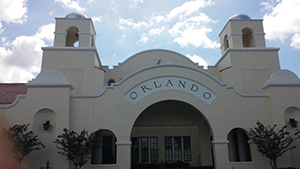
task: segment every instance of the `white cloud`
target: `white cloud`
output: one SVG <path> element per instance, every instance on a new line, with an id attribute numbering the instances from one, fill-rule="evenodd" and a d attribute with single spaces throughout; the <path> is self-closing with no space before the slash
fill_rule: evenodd
<path id="1" fill-rule="evenodd" d="M 1 41 L 4 47 L 5 46 L 6 47 L 7 45 L 8 47 L 10 43 L 11 42 L 7 41 L 7 37 L 1 37 Z"/>
<path id="2" fill-rule="evenodd" d="M 171 19 L 178 16 L 178 15 L 182 15 L 187 16 L 193 13 L 198 11 L 201 7 L 202 8 L 215 4 L 210 0 L 197 0 L 193 1 L 190 1 L 186 2 L 181 6 L 177 7 L 170 11 L 169 15 L 168 13 L 168 18 Z"/>
<path id="3" fill-rule="evenodd" d="M 300 33 L 300 4 L 299 0 L 277 0 L 276 2 L 272 1 L 264 2 L 261 4 L 264 5 L 265 9 L 270 11 L 271 12 L 265 14 L 264 18 L 264 30 L 266 34 L 266 39 L 273 40 L 281 40 L 281 42 L 283 42 L 287 39 L 291 40 L 291 46 L 297 48 L 299 41 L 300 36 L 296 35 Z"/>
<path id="4" fill-rule="evenodd" d="M 214 48 L 212 49 L 219 47 L 219 44 L 215 41 L 210 40 L 207 36 L 206 34 L 212 31 L 210 28 L 205 28 L 205 27 L 198 29 L 192 28 L 194 27 L 190 27 L 183 30 L 171 30 L 171 33 L 176 37 L 173 41 L 178 43 L 179 45 L 183 47 L 187 47 L 189 44 L 194 46 L 197 47 L 202 46 L 205 48 Z"/>
<path id="5" fill-rule="evenodd" d="M 194 22 L 198 24 L 203 23 L 210 23 L 210 22 L 214 23 L 217 21 L 215 21 L 207 16 L 207 15 L 203 13 L 199 13 L 198 15 L 194 16 L 193 16 L 187 20 L 193 22 Z"/>
<path id="6" fill-rule="evenodd" d="M 79 1 L 77 0 L 55 0 L 55 2 L 59 2 L 62 3 L 64 8 L 74 10 L 81 11 L 79 12 L 85 11 L 85 8 L 80 6 L 79 3 Z"/>
<path id="7" fill-rule="evenodd" d="M 157 35 L 161 34 L 162 31 L 166 30 L 166 28 L 167 27 L 163 26 L 160 28 L 151 29 L 148 34 L 149 34 L 149 36 Z"/>
<path id="8" fill-rule="evenodd" d="M 191 56 L 189 53 L 188 55 L 186 55 L 189 59 L 196 63 L 198 63 L 199 66 L 204 66 L 204 69 L 207 69 L 208 64 L 202 57 L 195 55 Z"/>
<path id="9" fill-rule="evenodd" d="M 157 22 L 161 22 L 165 17 L 160 15 L 161 16 L 156 16 L 155 19 Z"/>
<path id="10" fill-rule="evenodd" d="M 292 47 L 296 49 L 300 49 L 300 33 L 296 33 L 291 39 L 292 41 L 290 45 Z"/>
<path id="11" fill-rule="evenodd" d="M 27 0 L 1 0 L 0 11 L 0 21 L 10 22 L 22 24 L 26 22 L 27 16 L 27 8 L 26 4 Z M 0 31 L 1 29 L 1 28 L 2 24 L 0 27 Z"/>
<path id="12" fill-rule="evenodd" d="M 207 34 L 212 31 L 212 30 L 204 25 L 206 23 L 215 22 L 206 15 L 203 12 L 198 15 L 180 22 L 178 22 L 169 30 L 168 31 L 175 39 L 172 41 L 178 43 L 179 45 L 183 47 L 188 47 L 186 46 L 191 45 L 197 47 L 202 46 L 205 48 L 214 48 L 212 49 L 219 47 L 219 43 L 208 38 Z"/>
<path id="13" fill-rule="evenodd" d="M 34 77 L 33 72 L 39 72 L 40 70 L 41 61 L 42 53 L 41 46 L 45 46 L 45 42 L 36 37 L 32 36 L 19 36 L 11 43 L 12 49 L 7 49 L 3 47 L 0 47 L 0 54 L 1 58 L 0 67 L 1 74 L 0 75 L 0 82 L 25 82 L 32 79 Z"/>
<path id="14" fill-rule="evenodd" d="M 96 22 L 101 22 L 102 21 L 102 17 L 100 16 L 96 17 L 92 17 L 92 21 L 95 23 Z"/>
<path id="15" fill-rule="evenodd" d="M 147 43 L 149 40 L 146 34 L 142 34 L 141 37 L 141 39 L 136 43 L 142 43 L 140 42 Z"/>
<path id="16" fill-rule="evenodd" d="M 206 24 L 211 23 L 217 22 L 209 17 L 204 13 L 199 12 L 199 9 L 215 4 L 210 0 L 196 0 L 192 1 L 186 2 L 182 5 L 175 8 L 167 15 L 169 19 L 176 20 L 174 19 L 180 20 L 174 24 L 172 28 L 167 31 L 174 37 L 173 43 L 174 42 L 178 43 L 181 47 L 186 47 L 190 45 L 197 47 L 201 46 L 205 48 L 215 48 L 219 47 L 219 43 L 208 38 L 207 34 L 212 31 L 210 27 Z"/>
<path id="17" fill-rule="evenodd" d="M 136 8 L 138 3 L 141 2 L 139 3 L 143 3 L 143 0 L 129 0 L 129 7 L 132 8 Z"/>
<path id="18" fill-rule="evenodd" d="M 1 21 L 0 24 L 0 35 L 4 30 L 5 29 L 1 27 L 3 27 Z"/>
<path id="19" fill-rule="evenodd" d="M 55 24 L 51 23 L 51 24 L 44 25 L 40 27 L 39 27 L 38 31 L 37 31 L 35 36 L 38 38 L 43 39 L 45 39 L 49 41 L 53 41 L 54 40 L 54 36 Z"/>
<path id="20" fill-rule="evenodd" d="M 119 18 L 119 22 L 120 26 L 119 28 L 123 30 L 127 30 L 127 27 L 133 27 L 131 28 L 139 30 L 142 27 L 149 27 L 153 25 L 153 23 L 151 22 L 147 23 L 144 21 L 140 22 L 140 21 L 136 23 L 133 22 L 133 19 L 130 18 L 128 19 Z"/>
<path id="21" fill-rule="evenodd" d="M 190 45 L 197 47 L 201 46 L 205 48 L 216 48 L 220 46 L 219 43 L 208 38 L 208 35 L 212 30 L 208 24 L 216 22 L 204 13 L 199 12 L 199 9 L 215 4 L 210 0 L 193 0 L 184 3 L 180 6 L 175 7 L 169 12 L 165 12 L 165 14 L 160 13 L 160 15 L 154 15 L 153 13 L 150 19 L 141 21 L 135 22 L 131 18 L 127 19 L 119 18 L 119 29 L 126 31 L 138 30 L 137 33 L 139 33 L 141 37 L 137 43 L 141 42 L 146 43 L 152 38 L 149 37 L 156 35 L 160 35 L 163 31 L 167 30 L 169 37 L 171 34 L 174 43 L 178 43 L 181 47 L 187 47 Z"/>
<path id="22" fill-rule="evenodd" d="M 167 29 L 165 28 L 167 27 L 163 26 L 160 28 L 151 29 L 148 33 L 144 33 L 142 34 L 140 40 L 136 43 L 142 43 L 140 42 L 146 43 L 148 42 L 150 37 L 161 34 L 161 32 L 162 32 Z"/>
<path id="23" fill-rule="evenodd" d="M 41 66 L 42 52 L 41 47 L 46 46 L 45 41 L 44 43 L 43 39 L 50 41 L 53 41 L 53 36 L 50 36 L 50 31 L 53 35 L 54 29 L 54 24 L 47 24 L 49 25 L 44 25 L 39 28 L 35 35 L 31 36 L 20 36 L 11 42 L 7 42 L 6 38 L 2 38 L 1 41 L 5 43 L 3 47 L 0 47 L 0 82 L 4 83 L 15 82 L 26 82 L 31 79 L 35 77 L 34 74 L 39 72 Z"/>

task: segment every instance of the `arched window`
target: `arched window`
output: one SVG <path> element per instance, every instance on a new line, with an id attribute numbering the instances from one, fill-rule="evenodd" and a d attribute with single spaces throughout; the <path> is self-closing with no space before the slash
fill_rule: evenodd
<path id="1" fill-rule="evenodd" d="M 299 122 L 300 118 L 300 109 L 296 107 L 290 107 L 286 109 L 284 115 L 285 113 L 285 121 L 287 125 L 288 123 L 290 127 L 292 127 L 290 122 L 292 118 L 293 119 L 297 121 L 298 120 Z"/>
<path id="2" fill-rule="evenodd" d="M 228 37 L 226 34 L 224 37 L 223 44 L 224 42 L 224 50 L 225 48 L 224 52 L 225 51 L 229 48 Z"/>
<path id="3" fill-rule="evenodd" d="M 228 148 L 229 156 L 229 161 L 232 162 L 242 162 L 251 161 L 250 148 L 248 141 L 248 137 L 246 133 L 242 129 L 238 128 L 232 129 L 229 133 L 227 138 L 229 142 Z"/>
<path id="4" fill-rule="evenodd" d="M 115 83 L 115 80 L 111 79 L 108 81 L 108 86 L 111 86 L 112 83 Z"/>
<path id="5" fill-rule="evenodd" d="M 53 152 L 56 148 L 55 144 L 53 144 L 53 139 L 54 141 L 57 137 L 57 132 L 56 134 L 57 128 L 57 114 L 52 110 L 47 108 L 43 108 L 38 111 L 34 116 L 33 125 L 33 130 L 34 134 L 38 135 L 38 136 L 42 142 L 42 143 L 47 147 L 36 152 L 34 152 L 34 157 L 36 158 L 29 158 L 29 168 L 40 168 L 40 167 L 45 165 L 45 161 L 54 161 Z M 43 124 L 47 123 L 47 121 L 50 126 L 46 131 L 44 127 L 43 128 Z"/>
<path id="6" fill-rule="evenodd" d="M 250 28 L 244 28 L 242 31 L 242 37 L 243 43 L 243 47 L 254 47 L 253 32 Z"/>
<path id="7" fill-rule="evenodd" d="M 74 47 L 74 44 L 79 41 L 79 35 L 78 33 L 79 31 L 77 27 L 72 26 L 68 28 L 67 31 L 66 46 L 69 46 Z"/>
<path id="8" fill-rule="evenodd" d="M 285 123 L 287 126 L 287 131 L 291 133 L 296 133 L 299 127 L 300 115 L 300 108 L 296 107 L 290 107 L 286 109 L 284 113 Z M 293 166 L 295 166 L 297 162 L 298 160 L 299 162 L 299 158 L 298 151 L 300 150 L 294 149 L 293 149 L 289 151 L 291 157 L 292 165 Z M 298 147 L 300 147 L 300 143 L 299 141 L 295 141 L 293 144 Z M 298 121 L 298 125 L 297 122 L 295 124 L 295 120 L 296 121 Z M 293 125 L 297 125 L 295 126 Z"/>
<path id="9" fill-rule="evenodd" d="M 116 164 L 116 140 L 117 142 L 115 135 L 109 130 L 102 130 L 104 129 L 96 131 L 96 137 L 98 144 L 93 147 L 91 160 L 91 164 Z"/>

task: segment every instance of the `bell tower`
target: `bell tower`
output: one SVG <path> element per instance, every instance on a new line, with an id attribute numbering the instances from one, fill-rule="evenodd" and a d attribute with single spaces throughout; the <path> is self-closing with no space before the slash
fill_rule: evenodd
<path id="1" fill-rule="evenodd" d="M 54 46 L 61 47 L 74 47 L 74 44 L 78 42 L 78 47 L 94 47 L 96 33 L 91 19 L 86 17 L 85 15 L 77 13 L 71 13 L 67 15 L 66 14 L 65 18 L 56 18 L 55 36 L 54 45 Z"/>
<path id="2" fill-rule="evenodd" d="M 74 12 L 67 15 L 63 18 L 56 18 L 54 45 L 53 47 L 43 47 L 42 71 L 49 69 L 54 69 L 59 71 L 71 82 L 74 87 L 72 94 L 97 94 L 101 92 L 104 86 L 103 80 L 104 78 L 104 73 L 97 50 L 95 46 L 95 38 L 96 34 L 94 26 L 91 18 L 87 18 L 85 15 Z"/>
<path id="3" fill-rule="evenodd" d="M 274 48 L 266 47 L 262 19 L 251 19 L 248 15 L 242 14 L 238 14 L 233 16 L 229 19 L 219 35 L 220 39 L 222 58 L 217 62 L 216 66 L 220 76 L 220 80 L 237 88 L 239 92 L 246 94 L 260 94 L 265 92 L 261 88 L 267 79 L 268 80 L 272 73 L 280 69 L 278 55 L 279 48 Z"/>
<path id="4" fill-rule="evenodd" d="M 251 19 L 248 15 L 242 14 L 239 14 L 232 16 L 227 22 L 225 26 L 219 35 L 220 39 L 222 55 L 229 48 L 242 48 L 249 47 L 264 48 L 266 47 L 265 42 L 263 27 L 262 22 L 264 20 L 258 19 Z"/>

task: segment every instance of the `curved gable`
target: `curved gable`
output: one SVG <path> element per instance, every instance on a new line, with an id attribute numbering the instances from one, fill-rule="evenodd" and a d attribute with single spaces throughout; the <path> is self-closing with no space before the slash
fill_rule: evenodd
<path id="1" fill-rule="evenodd" d="M 195 63 L 190 60 L 190 59 L 183 55 L 173 51 L 161 49 L 155 49 L 153 50 L 148 50 L 140 52 L 132 56 L 126 60 L 122 63 L 118 64 L 124 66 L 125 66 L 134 64 L 139 63 L 140 66 L 145 67 L 153 65 L 168 64 L 168 63 L 181 64 L 186 65 L 193 66 L 197 67 L 198 64 Z M 160 60 L 160 62 L 156 62 L 159 60 Z M 136 65 L 137 67 L 139 66 L 137 65 Z"/>
<path id="2" fill-rule="evenodd" d="M 119 81 L 132 73 L 150 66 L 159 65 L 170 64 L 174 64 L 183 65 L 196 68 L 200 67 L 201 68 L 197 63 L 195 63 L 185 56 L 178 53 L 172 51 L 159 49 L 154 49 L 156 50 L 149 50 L 138 53 L 132 56 L 126 60 L 122 63 L 118 63 L 120 64 L 118 66 L 114 66 L 114 69 L 111 69 L 107 70 L 107 77 L 106 81 L 107 81 L 111 78 L 117 80 L 115 81 Z"/>

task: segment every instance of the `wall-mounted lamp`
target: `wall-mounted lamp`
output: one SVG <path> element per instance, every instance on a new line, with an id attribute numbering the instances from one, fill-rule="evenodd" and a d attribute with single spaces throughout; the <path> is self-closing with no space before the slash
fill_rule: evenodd
<path id="1" fill-rule="evenodd" d="M 297 122 L 294 118 L 290 118 L 289 121 L 289 123 L 292 125 L 290 126 L 294 128 L 298 126 L 297 125 L 298 120 Z"/>
<path id="2" fill-rule="evenodd" d="M 48 130 L 50 126 L 50 121 L 46 121 L 43 125 L 44 130 Z"/>

